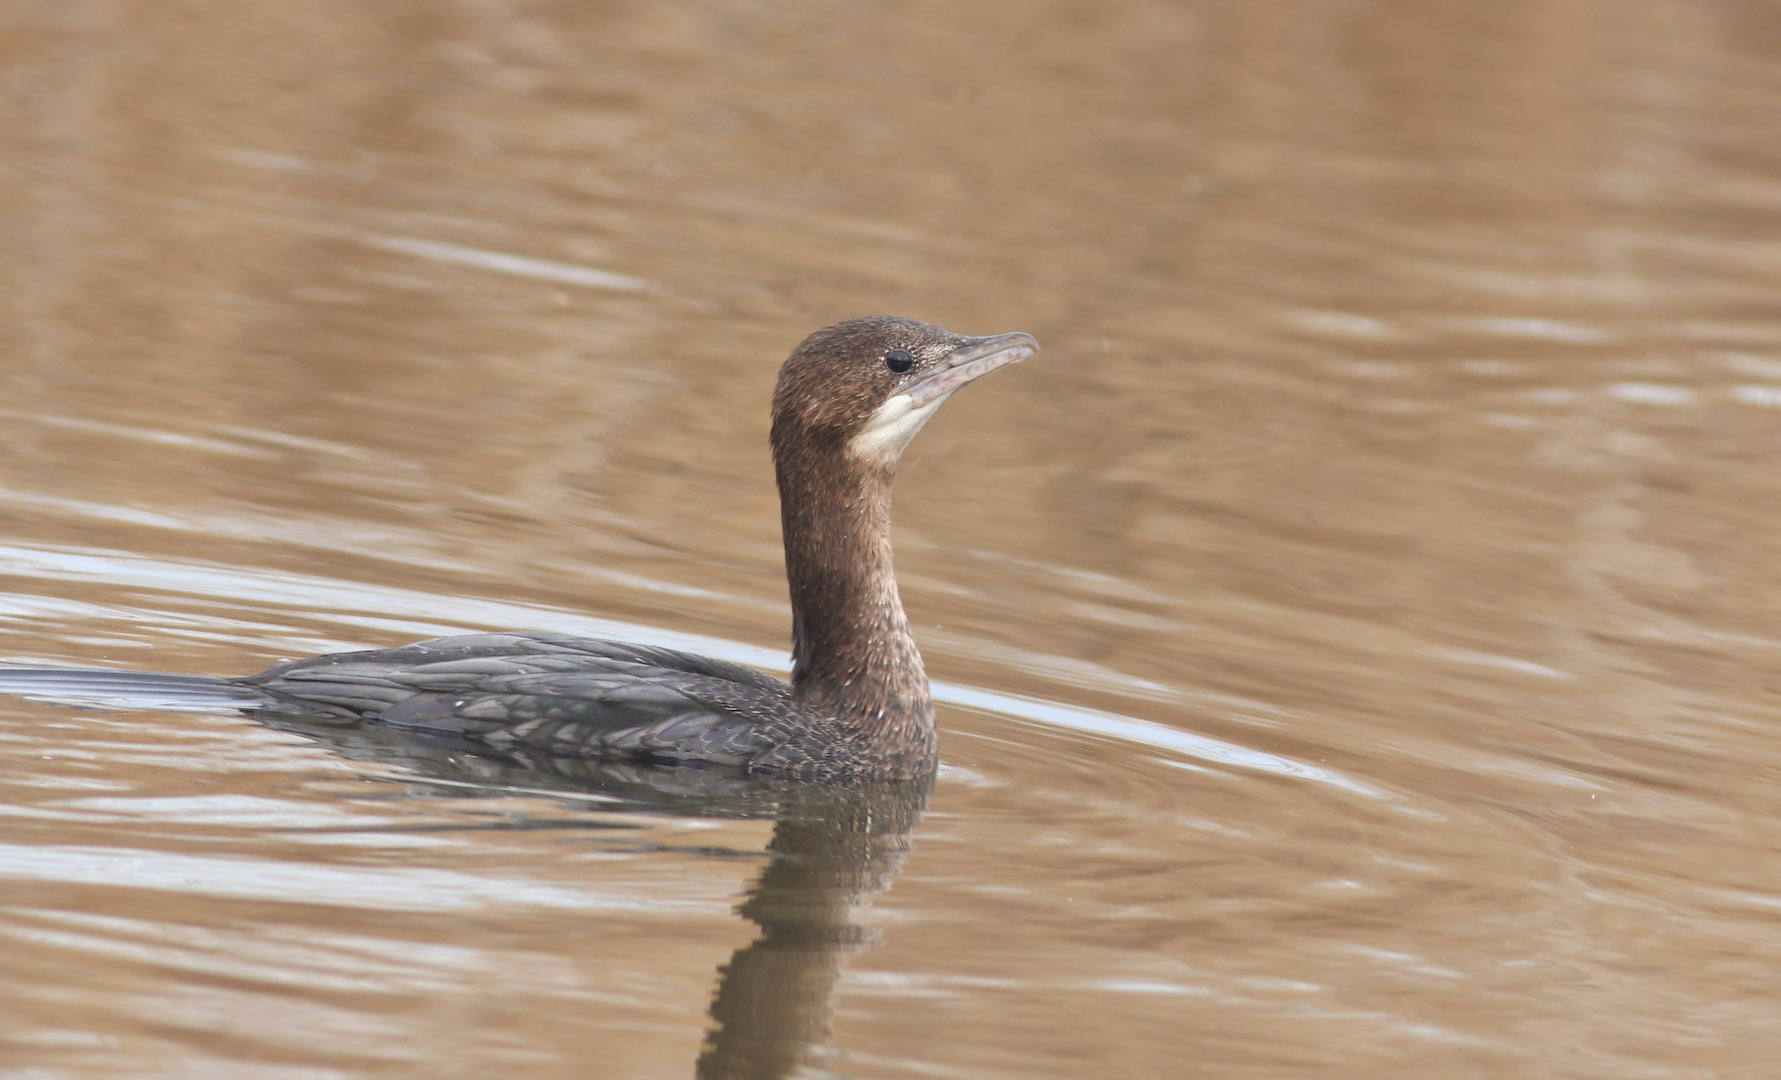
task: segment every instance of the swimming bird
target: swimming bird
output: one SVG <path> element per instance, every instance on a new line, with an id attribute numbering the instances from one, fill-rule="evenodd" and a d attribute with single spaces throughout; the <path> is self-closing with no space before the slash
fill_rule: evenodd
<path id="1" fill-rule="evenodd" d="M 930 774 L 937 765 L 937 737 L 928 679 L 893 574 L 890 509 L 896 465 L 912 437 L 954 392 L 992 371 L 1031 356 L 1039 344 L 1024 332 L 969 338 L 913 319 L 879 316 L 836 323 L 810 334 L 782 365 L 772 403 L 771 444 L 777 477 L 792 616 L 793 663 L 789 684 L 744 666 L 669 649 L 532 631 L 453 635 L 388 649 L 337 653 L 282 663 L 254 676 L 231 678 L 80 668 L 0 667 L 0 690 L 41 700 L 144 699 L 161 708 L 223 707 L 382 724 L 474 740 L 493 749 L 684 767 L 702 766 L 813 781 L 910 779 Z"/>

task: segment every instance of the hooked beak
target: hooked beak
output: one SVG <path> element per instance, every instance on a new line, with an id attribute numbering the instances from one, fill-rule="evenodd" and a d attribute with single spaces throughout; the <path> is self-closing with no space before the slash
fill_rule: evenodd
<path id="1" fill-rule="evenodd" d="M 1039 344 L 1030 334 L 1014 332 L 991 336 L 966 339 L 934 367 L 923 373 L 904 389 L 912 407 L 919 408 L 943 400 L 965 385 L 997 369 L 1030 357 L 1039 351 Z"/>

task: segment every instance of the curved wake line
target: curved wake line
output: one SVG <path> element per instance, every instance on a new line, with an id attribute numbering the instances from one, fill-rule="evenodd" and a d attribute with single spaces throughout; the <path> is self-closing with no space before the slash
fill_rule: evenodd
<path id="1" fill-rule="evenodd" d="M 104 708 L 131 708 L 182 711 L 232 711 L 261 708 L 274 703 L 268 696 L 219 678 L 163 673 L 94 668 L 56 667 L 10 667 L 0 663 L 0 693 L 13 694 L 32 701 Z"/>
<path id="2" fill-rule="evenodd" d="M 100 549 L 64 549 L 16 544 L 0 545 L 0 572 L 47 580 L 95 581 L 276 605 L 351 624 L 422 637 L 520 627 L 647 644 L 695 652 L 780 673 L 787 672 L 786 654 L 721 638 L 669 630 L 643 624 L 569 613 L 542 605 L 433 594 L 286 572 L 186 563 Z M 1019 719 L 1047 727 L 1096 735 L 1223 767 L 1234 767 L 1323 784 L 1367 799 L 1396 801 L 1398 797 L 1381 788 L 1327 768 L 1118 713 L 945 682 L 933 682 L 935 701 Z M 258 697 L 238 705 L 218 700 L 212 687 L 200 692 L 188 684 L 185 692 L 208 700 L 191 704 L 137 705 L 158 708 L 252 708 Z M 116 704 L 117 700 L 57 698 L 67 704 Z M 152 688 L 173 695 L 176 688 L 163 682 Z M 204 681 L 203 676 L 168 677 Z"/>

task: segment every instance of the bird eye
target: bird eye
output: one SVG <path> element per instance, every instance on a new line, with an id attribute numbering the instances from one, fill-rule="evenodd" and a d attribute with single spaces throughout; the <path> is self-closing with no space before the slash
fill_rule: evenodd
<path id="1" fill-rule="evenodd" d="M 900 374 L 906 373 L 913 367 L 914 359 L 908 351 L 901 349 L 892 349 L 885 354 L 883 359 L 887 369 L 893 373 Z"/>

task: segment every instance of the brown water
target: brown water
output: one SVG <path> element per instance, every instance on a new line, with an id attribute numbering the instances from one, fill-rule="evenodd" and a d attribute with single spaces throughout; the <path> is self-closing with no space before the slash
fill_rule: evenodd
<path id="1" fill-rule="evenodd" d="M 1496 3 L 600 4 L 547 0 L 277 5 L 23 0 L 0 23 L 0 657 L 243 674 L 274 658 L 472 628 L 527 626 L 627 636 L 779 667 L 787 624 L 763 415 L 776 362 L 813 326 L 886 310 L 976 333 L 1030 330 L 1046 353 L 963 394 L 916 441 L 898 487 L 899 571 L 941 697 L 944 765 L 931 797 L 666 790 L 640 776 L 546 776 L 379 736 L 280 731 L 237 716 L 100 712 L 0 701 L 0 1073 L 8 1077 L 1392 1077 L 1685 1078 L 1781 1076 L 1781 65 L 1781 9 L 1755 0 L 1512 0 Z"/>

